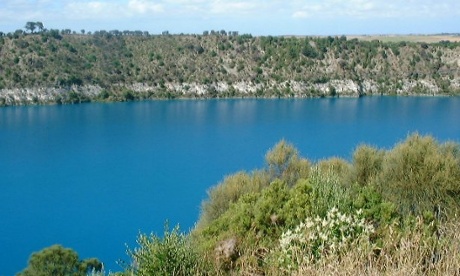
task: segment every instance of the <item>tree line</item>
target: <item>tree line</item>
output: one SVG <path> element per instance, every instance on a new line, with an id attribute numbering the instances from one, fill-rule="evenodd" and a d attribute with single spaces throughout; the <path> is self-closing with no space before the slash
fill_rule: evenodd
<path id="1" fill-rule="evenodd" d="M 147 37 L 151 35 L 148 31 L 137 30 L 131 31 L 133 30 L 97 30 L 93 32 L 82 29 L 79 31 L 72 30 L 68 28 L 62 29 L 47 29 L 42 22 L 38 21 L 29 21 L 25 23 L 24 29 L 18 29 L 13 32 L 5 33 L 0 31 L 0 36 L 7 36 L 11 37 L 16 36 L 30 34 L 35 34 L 51 32 L 57 32 L 62 35 L 95 35 L 132 36 L 143 36 Z M 220 30 L 221 31 L 212 30 L 210 31 L 206 30 L 201 34 L 205 36 L 211 35 L 216 36 L 238 36 L 240 32 L 236 31 L 232 31 Z M 170 35 L 170 31 L 166 30 L 161 32 L 161 35 Z M 183 32 L 179 35 L 185 35 Z"/>

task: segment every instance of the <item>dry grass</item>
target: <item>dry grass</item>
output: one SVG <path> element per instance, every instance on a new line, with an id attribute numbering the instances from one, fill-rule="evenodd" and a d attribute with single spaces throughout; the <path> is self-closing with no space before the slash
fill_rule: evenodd
<path id="1" fill-rule="evenodd" d="M 364 250 L 363 251 L 353 250 L 349 251 L 345 256 L 329 258 L 318 264 L 310 266 L 303 266 L 293 275 L 399 275 L 460 275 L 460 234 L 457 229 L 459 229 L 460 225 L 458 221 L 448 223 L 441 227 L 442 238 L 433 245 L 433 240 L 427 239 L 426 235 L 421 231 L 415 231 L 407 234 L 399 238 L 391 235 L 388 238 L 388 244 L 383 248 L 377 257 L 372 252 Z M 398 240 L 398 242 L 391 242 L 392 238 Z"/>
<path id="2" fill-rule="evenodd" d="M 384 42 L 400 42 L 404 41 L 409 42 L 415 42 L 436 43 L 441 41 L 460 42 L 460 35 L 452 34 L 453 35 L 448 34 L 444 35 L 347 35 L 347 39 L 352 39 L 357 38 L 358 40 L 367 41 L 378 40 Z"/>

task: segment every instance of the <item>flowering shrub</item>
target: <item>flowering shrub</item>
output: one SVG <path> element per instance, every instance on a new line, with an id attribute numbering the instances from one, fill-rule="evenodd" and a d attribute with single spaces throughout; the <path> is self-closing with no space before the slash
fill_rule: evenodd
<path id="1" fill-rule="evenodd" d="M 281 255 L 279 259 L 280 264 L 288 269 L 296 269 L 302 264 L 313 262 L 324 256 L 331 254 L 340 254 L 350 247 L 353 242 L 361 239 L 368 240 L 369 236 L 374 232 L 373 226 L 365 221 L 362 217 L 362 210 L 358 210 L 354 215 L 341 214 L 335 207 L 328 211 L 326 217 L 307 218 L 304 222 L 298 225 L 293 231 L 289 230 L 285 232 L 281 235 L 280 242 Z"/>

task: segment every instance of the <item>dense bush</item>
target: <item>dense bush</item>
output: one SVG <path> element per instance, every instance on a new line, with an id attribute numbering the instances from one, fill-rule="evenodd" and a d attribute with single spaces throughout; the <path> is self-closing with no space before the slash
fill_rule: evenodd
<path id="1" fill-rule="evenodd" d="M 431 137 L 424 137 L 416 134 L 407 138 L 407 140 L 395 146 L 395 148 L 386 153 L 383 160 L 382 167 L 377 180 L 376 187 L 385 199 L 394 203 L 397 205 L 402 215 L 412 214 L 415 215 L 420 215 L 427 212 L 456 212 L 460 198 L 458 197 L 460 190 L 460 160 L 458 156 L 458 146 L 453 146 L 450 144 L 440 144 Z"/>
<path id="2" fill-rule="evenodd" d="M 384 153 L 384 152 L 376 149 L 366 145 L 358 147 L 354 152 L 353 157 L 353 179 L 351 180 L 361 185 L 367 185 L 373 182 L 378 173 L 381 171 Z"/>
<path id="3" fill-rule="evenodd" d="M 60 245 L 54 245 L 32 254 L 29 260 L 27 268 L 18 274 L 18 276 L 48 276 L 52 275 L 61 276 L 84 276 L 95 271 L 101 271 L 103 267 L 102 263 L 96 259 L 91 259 L 79 260 L 78 254 L 70 248 L 65 248 Z"/>
<path id="4" fill-rule="evenodd" d="M 175 275 L 201 275 L 207 268 L 205 260 L 201 259 L 194 246 L 191 243 L 189 237 L 184 234 L 180 233 L 178 225 L 170 231 L 166 228 L 162 238 L 154 234 L 148 235 L 140 234 L 138 238 L 138 248 L 128 252 L 133 260 L 133 265 L 129 270 L 135 275 L 147 276 L 148 275 L 162 275 L 166 276 Z"/>
<path id="5" fill-rule="evenodd" d="M 224 179 L 223 182 L 215 186 L 208 191 L 208 195 L 209 199 L 203 202 L 202 207 L 202 213 L 200 218 L 199 225 L 204 225 L 212 221 L 221 215 L 229 208 L 230 204 L 235 202 L 243 195 L 253 192 L 257 192 L 268 185 L 269 181 L 268 177 L 263 172 L 256 172 L 251 175 L 243 172 L 239 172 Z"/>

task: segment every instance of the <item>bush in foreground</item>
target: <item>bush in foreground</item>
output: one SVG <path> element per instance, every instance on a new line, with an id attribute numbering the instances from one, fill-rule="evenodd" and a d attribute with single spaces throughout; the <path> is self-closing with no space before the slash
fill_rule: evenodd
<path id="1" fill-rule="evenodd" d="M 102 263 L 98 260 L 94 258 L 91 259 L 79 260 L 78 254 L 73 250 L 69 248 L 65 248 L 60 245 L 54 245 L 32 254 L 28 263 L 28 267 L 18 274 L 18 276 L 51 276 L 49 275 L 58 276 L 84 276 L 95 271 L 101 271 L 103 267 Z"/>
<path id="2" fill-rule="evenodd" d="M 162 275 L 166 276 L 173 275 L 198 275 L 207 269 L 205 260 L 201 259 L 196 249 L 191 243 L 190 238 L 182 233 L 180 233 L 180 228 L 177 226 L 170 231 L 166 228 L 162 237 L 152 234 L 148 235 L 140 234 L 137 241 L 138 245 L 136 249 L 128 251 L 133 261 L 133 265 L 129 269 L 134 275 Z"/>

